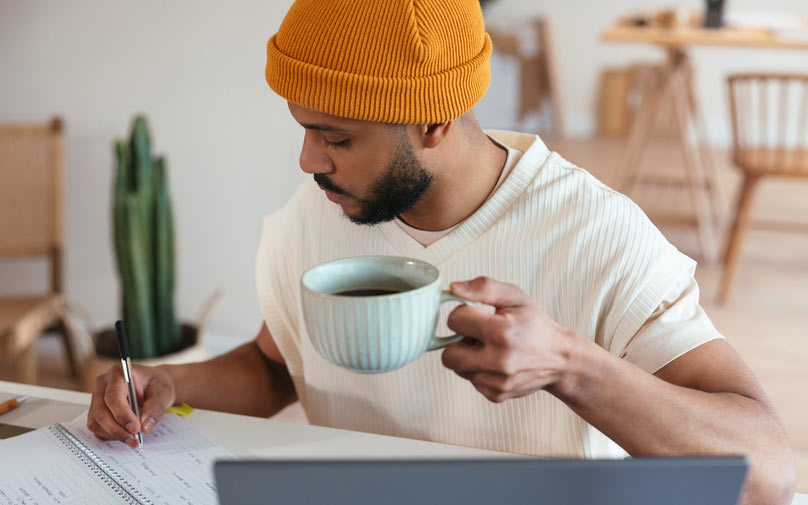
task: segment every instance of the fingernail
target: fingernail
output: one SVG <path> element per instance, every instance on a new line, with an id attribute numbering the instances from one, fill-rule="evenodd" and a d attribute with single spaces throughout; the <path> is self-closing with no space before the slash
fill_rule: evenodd
<path id="1" fill-rule="evenodd" d="M 136 439 L 132 437 L 133 438 L 130 438 L 126 439 L 125 444 L 129 446 L 133 449 L 138 447 L 138 443 Z"/>
<path id="2" fill-rule="evenodd" d="M 458 290 L 468 290 L 470 284 L 466 281 L 459 281 L 453 283 L 455 289 Z"/>
<path id="3" fill-rule="evenodd" d="M 127 422 L 126 429 L 131 433 L 136 433 L 138 429 L 138 423 L 132 421 L 128 423 Z"/>
<path id="4" fill-rule="evenodd" d="M 154 419 L 149 417 L 144 419 L 143 424 L 143 432 L 146 433 L 150 433 L 156 423 Z"/>

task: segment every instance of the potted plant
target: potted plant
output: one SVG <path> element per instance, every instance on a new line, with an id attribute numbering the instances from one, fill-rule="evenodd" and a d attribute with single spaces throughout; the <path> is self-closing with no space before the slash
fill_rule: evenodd
<path id="1" fill-rule="evenodd" d="M 171 202 L 167 181 L 167 170 L 164 157 L 151 154 L 151 141 L 145 116 L 136 116 L 128 141 L 119 140 L 115 142 L 116 169 L 113 198 L 114 243 L 121 288 L 123 320 L 128 334 L 132 359 L 137 362 L 152 365 L 196 361 L 207 357 L 202 337 L 203 331 L 215 305 L 222 296 L 220 292 L 215 293 L 204 305 L 197 324 L 181 324 L 176 320 L 174 304 L 175 273 L 174 230 Z M 84 386 L 91 389 L 93 378 L 119 361 L 115 329 L 109 328 L 96 334 L 89 345 L 91 352 L 84 366 Z"/>

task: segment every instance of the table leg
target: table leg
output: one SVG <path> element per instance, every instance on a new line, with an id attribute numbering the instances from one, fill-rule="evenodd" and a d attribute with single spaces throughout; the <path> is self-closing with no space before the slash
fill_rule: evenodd
<path id="1" fill-rule="evenodd" d="M 641 177 L 639 168 L 641 156 L 663 98 L 669 93 L 673 98 L 688 187 L 694 207 L 695 221 L 698 231 L 703 258 L 709 263 L 718 260 L 717 233 L 715 228 L 720 228 L 723 222 L 723 197 L 712 152 L 707 143 L 706 130 L 692 85 L 692 67 L 687 53 L 682 48 L 666 47 L 667 57 L 659 81 L 648 86 L 643 103 L 633 123 L 623 163 L 624 174 L 619 189 L 628 195 Z M 695 147 L 691 139 L 691 124 L 695 125 L 697 139 Z"/>
<path id="2" fill-rule="evenodd" d="M 630 194 L 639 178 L 639 170 L 641 158 L 648 139 L 649 133 L 655 122 L 662 100 L 669 88 L 670 73 L 672 69 L 671 63 L 667 61 L 657 81 L 646 83 L 642 93 L 643 97 L 642 102 L 633 120 L 627 146 L 622 164 L 623 170 L 623 175 L 617 187 L 625 194 Z"/>
<path id="3" fill-rule="evenodd" d="M 725 205 L 727 201 L 723 186 L 720 179 L 714 153 L 707 142 L 708 136 L 703 114 L 700 108 L 697 96 L 693 87 L 693 71 L 692 66 L 688 60 L 687 65 L 687 78 L 686 82 L 690 108 L 694 119 L 699 142 L 699 148 L 705 169 L 705 174 L 707 186 L 710 196 L 716 228 L 720 230 L 725 226 L 726 218 Z"/>
<path id="4" fill-rule="evenodd" d="M 714 226 L 715 222 L 708 189 L 708 180 L 705 175 L 699 150 L 690 142 L 690 126 L 693 115 L 689 100 L 687 63 L 686 59 L 682 59 L 672 76 L 671 87 L 680 135 L 680 140 L 685 163 L 685 168 L 695 209 L 698 231 L 703 255 L 707 262 L 715 262 L 718 258 L 718 251 Z"/>

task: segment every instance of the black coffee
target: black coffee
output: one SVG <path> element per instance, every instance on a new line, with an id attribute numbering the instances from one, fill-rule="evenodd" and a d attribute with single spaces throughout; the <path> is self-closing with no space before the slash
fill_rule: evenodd
<path id="1" fill-rule="evenodd" d="M 374 289 L 352 289 L 354 290 L 349 290 L 333 293 L 340 296 L 351 296 L 355 297 L 374 296 L 379 296 L 393 294 L 401 292 L 405 290 Z"/>

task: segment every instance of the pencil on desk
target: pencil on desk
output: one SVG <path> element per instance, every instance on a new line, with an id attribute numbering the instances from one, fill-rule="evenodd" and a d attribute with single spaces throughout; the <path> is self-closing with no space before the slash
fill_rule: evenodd
<path id="1" fill-rule="evenodd" d="M 8 412 L 15 409 L 24 402 L 28 400 L 28 396 L 24 396 L 17 398 L 13 398 L 3 402 L 0 402 L 0 415 Z"/>

